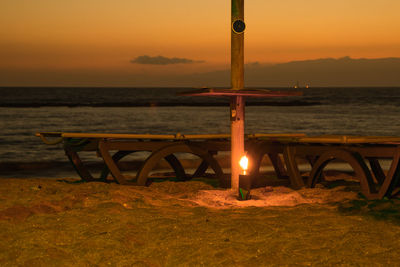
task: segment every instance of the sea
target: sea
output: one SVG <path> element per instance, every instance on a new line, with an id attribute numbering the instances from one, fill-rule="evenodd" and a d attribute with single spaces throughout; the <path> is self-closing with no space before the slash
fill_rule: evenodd
<path id="1" fill-rule="evenodd" d="M 197 88 L 124 88 L 14 87 L 0 87 L 0 177 L 12 177 L 55 175 L 57 168 L 65 169 L 63 164 L 68 162 L 60 145 L 50 146 L 43 144 L 39 138 L 34 136 L 36 132 L 79 132 L 102 133 L 163 134 L 205 134 L 230 132 L 229 107 L 229 99 L 224 97 L 199 97 L 177 96 L 180 92 L 190 91 Z M 314 88 L 261 88 L 282 91 L 303 91 L 303 96 L 275 98 L 258 98 L 246 100 L 245 133 L 304 133 L 310 135 L 326 134 L 400 136 L 400 88 L 380 88 L 376 87 L 356 88 Z M 88 155 L 90 161 L 96 155 Z M 53 168 L 53 174 L 45 172 Z"/>

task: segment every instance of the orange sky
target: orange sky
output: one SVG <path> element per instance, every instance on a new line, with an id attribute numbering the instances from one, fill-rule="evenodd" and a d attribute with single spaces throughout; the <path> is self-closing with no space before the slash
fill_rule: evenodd
<path id="1" fill-rule="evenodd" d="M 143 1 L 121 0 L 37 0 L 33 1 L 21 0 L 0 0 L 0 70 L 3 74 L 0 85 L 7 85 L 5 81 L 9 73 L 15 76 L 19 76 L 29 84 L 29 72 L 37 70 L 92 72 L 90 71 L 115 72 L 120 71 L 127 74 L 178 73 L 201 72 L 229 67 L 230 57 L 230 0 L 212 0 L 193 1 L 183 0 L 149 0 Z M 350 56 L 356 58 L 400 57 L 400 19 L 398 13 L 400 6 L 400 0 L 309 0 L 305 1 L 293 0 L 246 0 L 245 5 L 245 19 L 247 26 L 245 37 L 245 62 L 285 62 L 294 60 Z M 160 66 L 133 64 L 128 61 L 142 55 L 186 58 L 194 60 L 204 60 L 206 63 L 180 64 Z M 64 84 L 61 78 L 60 85 Z"/>

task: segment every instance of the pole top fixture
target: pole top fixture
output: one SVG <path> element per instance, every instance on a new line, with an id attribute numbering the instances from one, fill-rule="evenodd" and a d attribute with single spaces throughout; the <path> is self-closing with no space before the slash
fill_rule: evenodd
<path id="1" fill-rule="evenodd" d="M 239 19 L 235 20 L 232 24 L 232 28 L 233 32 L 237 34 L 241 34 L 244 33 L 246 26 L 243 20 Z"/>

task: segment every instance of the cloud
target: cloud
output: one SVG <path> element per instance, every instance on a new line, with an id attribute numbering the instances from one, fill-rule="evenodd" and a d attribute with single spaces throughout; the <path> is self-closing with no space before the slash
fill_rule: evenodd
<path id="1" fill-rule="evenodd" d="M 159 56 L 153 57 L 146 55 L 142 55 L 144 56 L 139 56 L 129 62 L 136 64 L 160 65 L 181 64 L 183 64 L 203 63 L 205 61 L 197 61 L 189 59 L 183 58 L 176 58 L 178 57 L 168 58 L 163 56 Z"/>

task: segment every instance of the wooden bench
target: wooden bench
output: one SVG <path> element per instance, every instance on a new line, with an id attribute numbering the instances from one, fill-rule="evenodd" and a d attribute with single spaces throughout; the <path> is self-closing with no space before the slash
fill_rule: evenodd
<path id="1" fill-rule="evenodd" d="M 212 169 L 216 178 L 221 179 L 224 175 L 222 168 L 214 156 L 219 152 L 230 151 L 230 135 L 226 134 L 200 135 L 167 135 L 113 134 L 43 132 L 35 134 L 48 144 L 63 143 L 64 150 L 80 177 L 86 181 L 106 181 L 110 173 L 117 183 L 126 184 L 146 185 L 149 181 L 149 174 L 161 160 L 165 159 L 174 171 L 177 179 L 183 181 L 204 175 L 208 168 Z M 271 162 L 277 177 L 283 179 L 288 179 L 292 188 L 300 188 L 306 186 L 313 187 L 323 179 L 323 169 L 334 160 L 338 160 L 349 164 L 352 168 L 360 183 L 362 193 L 369 199 L 374 199 L 393 196 L 399 193 L 400 189 L 400 137 L 360 136 L 326 135 L 322 136 L 306 136 L 302 134 L 250 134 L 245 136 L 245 149 L 250 159 L 250 173 L 256 179 L 261 175 L 260 170 L 263 157 L 267 155 Z M 150 156 L 145 159 L 138 170 L 135 179 L 129 179 L 122 174 L 117 162 L 130 154 L 144 151 L 150 152 Z M 104 167 L 100 177 L 96 178 L 90 173 L 78 153 L 83 151 L 94 151 L 104 160 Z M 178 153 L 188 153 L 196 155 L 201 159 L 201 163 L 192 175 L 187 174 L 179 159 L 173 154 Z M 311 173 L 306 177 L 299 170 L 298 158 L 306 159 L 311 166 Z M 381 168 L 380 159 L 391 159 L 392 163 L 387 173 Z"/>
<path id="2" fill-rule="evenodd" d="M 400 189 L 400 168 L 399 164 L 400 154 L 400 137 L 362 136 L 323 135 L 325 136 L 301 137 L 294 137 L 289 140 L 272 141 L 268 138 L 258 138 L 258 144 L 250 154 L 255 165 L 252 170 L 256 177 L 258 173 L 261 159 L 266 153 L 271 158 L 277 177 L 282 178 L 289 178 L 292 188 L 300 188 L 304 186 L 313 187 L 322 180 L 324 168 L 332 161 L 337 160 L 347 163 L 351 166 L 355 173 L 355 177 L 359 180 L 361 188 L 361 193 L 369 199 L 379 199 L 385 197 L 391 197 L 399 193 Z M 299 170 L 298 158 L 302 158 L 307 160 L 311 166 L 311 172 L 305 180 Z M 388 159 L 392 161 L 389 168 L 385 174 L 379 160 Z"/>
<path id="3" fill-rule="evenodd" d="M 62 143 L 66 154 L 80 177 L 85 181 L 105 181 L 110 173 L 117 183 L 124 184 L 131 184 L 144 185 L 148 184 L 148 178 L 150 173 L 161 160 L 165 159 L 174 171 L 177 179 L 183 181 L 202 176 L 210 166 L 216 177 L 222 179 L 224 174 L 219 162 L 213 157 L 219 152 L 226 151 L 230 151 L 231 147 L 230 142 L 230 135 L 223 134 L 186 135 L 178 134 L 174 135 L 128 134 L 109 134 L 87 133 L 42 132 L 36 134 L 45 143 L 51 145 Z M 124 176 L 118 166 L 118 161 L 130 154 L 144 151 L 150 152 L 150 156 L 146 158 L 137 172 L 136 179 L 130 180 Z M 86 165 L 82 160 L 79 153 L 85 151 L 94 151 L 104 160 L 104 167 L 100 177 L 96 178 L 90 173 Z M 187 174 L 179 159 L 173 154 L 178 153 L 188 153 L 196 155 L 201 159 L 201 163 L 192 175 Z M 304 136 L 303 134 L 254 134 L 252 135 L 246 135 L 246 146 L 255 145 L 255 141 L 260 137 L 274 139 Z"/>

